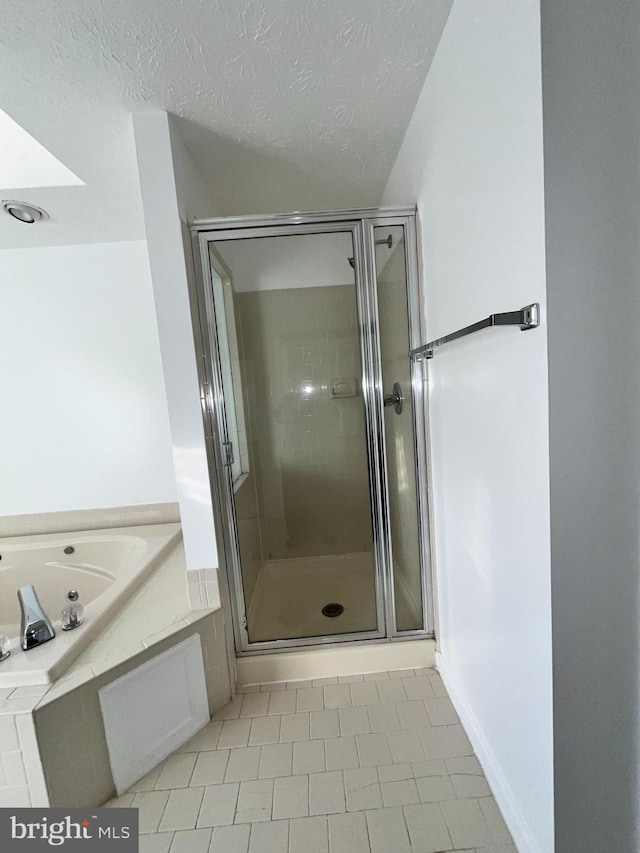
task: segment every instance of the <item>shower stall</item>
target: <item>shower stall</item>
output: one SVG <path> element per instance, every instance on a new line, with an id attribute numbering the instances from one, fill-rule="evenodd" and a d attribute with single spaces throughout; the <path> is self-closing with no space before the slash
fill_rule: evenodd
<path id="1" fill-rule="evenodd" d="M 381 209 L 199 220 L 191 224 L 196 271 L 192 296 L 204 422 L 219 545 L 229 587 L 237 652 L 241 654 L 328 643 L 430 636 L 433 632 L 425 432 L 423 362 L 410 361 L 408 351 L 421 343 L 414 209 Z"/>

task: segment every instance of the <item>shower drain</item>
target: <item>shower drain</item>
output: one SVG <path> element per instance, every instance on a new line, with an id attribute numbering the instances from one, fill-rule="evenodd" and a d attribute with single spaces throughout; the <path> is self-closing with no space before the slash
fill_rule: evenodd
<path id="1" fill-rule="evenodd" d="M 344 606 L 338 603 L 330 603 L 325 605 L 322 609 L 322 614 L 327 617 L 336 617 L 342 614 L 344 610 Z"/>

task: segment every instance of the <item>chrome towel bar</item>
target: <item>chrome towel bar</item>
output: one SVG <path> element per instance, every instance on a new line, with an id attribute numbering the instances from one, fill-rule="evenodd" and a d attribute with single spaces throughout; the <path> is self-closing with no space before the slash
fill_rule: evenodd
<path id="1" fill-rule="evenodd" d="M 409 355 L 410 359 L 420 360 L 424 358 L 431 359 L 435 349 L 445 344 L 468 335 L 493 326 L 519 326 L 521 330 L 525 330 L 537 327 L 540 323 L 540 303 L 534 303 L 516 311 L 493 314 L 482 320 L 436 340 L 432 341 L 417 348 L 410 350 Z"/>

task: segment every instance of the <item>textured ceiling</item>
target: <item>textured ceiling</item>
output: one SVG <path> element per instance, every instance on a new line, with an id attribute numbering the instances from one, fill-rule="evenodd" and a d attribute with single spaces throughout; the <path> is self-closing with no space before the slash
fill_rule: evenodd
<path id="1" fill-rule="evenodd" d="M 219 202 L 217 213 L 228 214 L 375 205 L 379 200 L 426 75 L 451 6 L 449 0 L 83 0 L 3 0 L 0 15 L 0 106 L 85 182 L 85 186 L 23 190 L 18 195 L 50 210 L 51 222 L 31 228 L 8 221 L 0 221 L 0 247 L 134 239 L 144 237 L 130 117 L 133 110 L 159 106 L 179 116 L 179 131 Z"/>

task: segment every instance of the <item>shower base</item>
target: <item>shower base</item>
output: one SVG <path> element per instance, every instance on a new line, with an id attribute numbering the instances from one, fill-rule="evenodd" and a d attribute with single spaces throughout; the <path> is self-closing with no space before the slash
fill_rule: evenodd
<path id="1" fill-rule="evenodd" d="M 372 554 L 367 552 L 267 561 L 262 568 L 248 616 L 249 640 L 255 642 L 369 631 L 376 629 L 375 580 Z M 340 603 L 345 609 L 339 616 L 329 617 L 323 615 L 322 610 L 329 603 Z M 401 597 L 398 603 L 399 622 L 412 605 Z"/>

